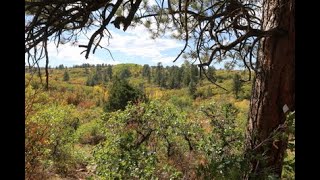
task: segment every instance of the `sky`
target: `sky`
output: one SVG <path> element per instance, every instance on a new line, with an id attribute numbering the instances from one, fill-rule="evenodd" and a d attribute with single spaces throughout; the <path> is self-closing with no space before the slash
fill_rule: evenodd
<path id="1" fill-rule="evenodd" d="M 122 30 L 116 29 L 111 24 L 108 28 L 112 35 L 112 37 L 109 41 L 110 44 L 107 47 L 107 38 L 104 39 L 101 44 L 105 47 L 109 49 L 110 53 L 104 49 L 98 48 L 94 54 L 90 53 L 89 58 L 85 60 L 85 53 L 80 54 L 85 48 L 78 48 L 78 44 L 74 45 L 70 43 L 62 44 L 61 43 L 57 49 L 53 42 L 48 43 L 49 64 L 51 67 L 55 67 L 61 64 L 68 66 L 79 65 L 84 63 L 95 64 L 109 64 L 130 63 L 156 65 L 159 61 L 164 65 L 181 65 L 185 61 L 181 58 L 175 63 L 172 62 L 177 56 L 183 47 L 184 43 L 173 39 L 163 37 L 155 39 L 150 38 L 150 35 L 144 26 L 140 26 L 133 28 L 128 28 L 126 32 Z M 85 36 L 79 37 L 79 44 L 86 44 L 88 41 Z M 87 32 L 87 36 L 89 36 L 95 31 L 93 30 Z M 44 60 L 39 64 L 44 66 Z M 112 56 L 111 58 L 110 52 Z"/>
<path id="2" fill-rule="evenodd" d="M 132 63 L 144 65 L 144 64 L 155 65 L 160 62 L 165 66 L 170 66 L 175 65 L 179 66 L 186 60 L 181 57 L 175 62 L 173 62 L 184 47 L 184 42 L 174 39 L 166 37 L 159 37 L 155 39 L 152 39 L 150 34 L 144 26 L 129 27 L 125 32 L 121 29 L 117 29 L 111 23 L 107 27 L 113 37 L 109 41 L 109 45 L 107 45 L 107 38 L 105 38 L 101 41 L 101 45 L 109 49 L 109 51 L 97 48 L 95 54 L 90 53 L 88 59 L 85 58 L 85 53 L 80 53 L 85 49 L 78 47 L 79 44 L 86 45 L 89 41 L 87 37 L 89 37 L 97 30 L 93 28 L 84 35 L 80 36 L 77 44 L 72 45 L 71 43 L 61 44 L 60 43 L 58 49 L 54 42 L 48 42 L 49 66 L 54 67 L 58 66 L 62 64 L 65 66 L 71 67 L 75 65 L 80 65 L 84 63 L 95 64 L 109 64 Z M 42 59 L 39 64 L 41 67 L 45 67 L 45 59 Z M 215 68 L 220 68 L 224 66 L 221 64 L 214 64 Z M 155 27 L 155 23 L 151 23 L 151 28 Z M 26 17 L 26 21 L 32 18 L 30 17 Z M 25 61 L 27 61 L 27 53 L 25 56 Z"/>
<path id="3" fill-rule="evenodd" d="M 95 54 L 90 53 L 88 59 L 85 58 L 85 53 L 80 53 L 85 49 L 78 47 L 79 44 L 86 45 L 89 41 L 87 37 L 89 37 L 94 33 L 97 28 L 93 28 L 85 33 L 87 35 L 81 35 L 78 40 L 78 44 L 65 43 L 67 44 L 60 44 L 57 49 L 55 42 L 50 41 L 47 46 L 49 58 L 49 66 L 56 67 L 62 64 L 65 66 L 71 67 L 75 65 L 80 65 L 84 63 L 95 64 L 112 64 L 112 65 L 124 63 L 131 63 L 144 65 L 147 64 L 154 66 L 159 62 L 161 62 L 163 66 L 170 66 L 174 65 L 179 66 L 186 60 L 181 57 L 177 61 L 173 62 L 184 47 L 184 41 L 180 41 L 169 37 L 159 37 L 155 39 L 152 39 L 150 34 L 146 27 L 142 26 L 130 27 L 124 32 L 121 28 L 117 29 L 111 24 L 106 27 L 112 35 L 112 37 L 109 41 L 109 46 L 106 37 L 101 41 L 101 45 L 109 49 L 109 52 L 105 49 L 97 48 Z M 40 67 L 45 67 L 45 59 L 41 59 L 39 63 Z M 218 64 L 214 66 L 219 68 L 223 66 Z M 155 29 L 155 24 L 152 24 L 151 28 Z M 27 54 L 25 54 L 25 60 L 27 63 Z M 26 21 L 29 19 L 26 16 Z"/>
<path id="4" fill-rule="evenodd" d="M 109 45 L 107 45 L 107 38 L 104 38 L 100 44 L 109 49 L 109 52 L 105 49 L 97 48 L 95 54 L 90 53 L 88 59 L 85 58 L 85 53 L 80 54 L 84 49 L 77 46 L 80 44 L 88 44 L 88 39 L 86 38 L 94 33 L 95 29 L 90 30 L 86 34 L 87 37 L 81 35 L 78 40 L 78 44 L 72 45 L 71 43 L 61 44 L 57 48 L 54 42 L 48 42 L 49 66 L 54 67 L 58 66 L 62 64 L 65 66 L 71 67 L 75 65 L 80 65 L 84 63 L 95 64 L 110 64 L 114 65 L 123 63 L 146 64 L 153 66 L 160 62 L 165 66 L 170 66 L 174 65 L 179 66 L 186 60 L 181 57 L 175 62 L 173 62 L 184 47 L 184 42 L 174 39 L 166 37 L 160 37 L 155 39 L 151 39 L 151 35 L 144 26 L 129 27 L 125 32 L 121 29 L 115 29 L 112 24 L 107 27 L 113 37 L 109 41 Z M 45 59 L 42 59 L 39 64 L 41 67 L 45 67 Z M 222 68 L 223 64 L 214 64 L 215 68 Z M 27 59 L 27 54 L 24 58 Z"/>
<path id="5" fill-rule="evenodd" d="M 78 45 L 71 45 L 70 43 L 60 44 L 58 50 L 53 42 L 49 43 L 48 42 L 49 65 L 55 67 L 61 64 L 69 67 L 75 65 L 79 65 L 84 63 L 95 64 L 109 64 L 132 63 L 144 65 L 144 64 L 155 65 L 160 62 L 165 66 L 170 66 L 175 65 L 179 66 L 185 61 L 180 57 L 174 64 L 173 61 L 181 51 L 184 45 L 183 42 L 171 38 L 161 37 L 156 39 L 152 39 L 150 34 L 144 26 L 129 27 L 125 32 L 121 29 L 116 29 L 113 24 L 109 24 L 107 27 L 112 36 L 112 37 L 109 41 L 109 45 L 107 45 L 107 40 L 106 38 L 102 40 L 101 45 L 109 49 L 109 51 L 98 48 L 94 54 L 90 53 L 88 59 L 85 59 L 85 53 L 81 54 L 84 48 L 79 48 Z M 79 38 L 79 44 L 87 44 L 88 40 L 84 35 Z M 89 37 L 93 34 L 96 29 L 87 32 L 86 36 Z M 45 60 L 41 60 L 40 66 L 45 66 Z M 156 1 L 149 1 L 148 4 L 155 5 Z M 151 28 L 155 28 L 155 24 L 152 24 Z M 112 56 L 111 58 L 110 52 Z"/>

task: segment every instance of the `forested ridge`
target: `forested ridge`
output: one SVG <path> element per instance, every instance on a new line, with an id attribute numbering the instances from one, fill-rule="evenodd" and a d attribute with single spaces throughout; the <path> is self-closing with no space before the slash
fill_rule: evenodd
<path id="1" fill-rule="evenodd" d="M 184 179 L 239 179 L 248 168 L 244 156 L 245 133 L 248 113 L 251 86 L 250 82 L 242 82 L 241 78 L 247 76 L 245 71 L 237 70 L 217 70 L 211 67 L 207 74 L 215 82 L 227 90 L 218 87 L 200 74 L 198 67 L 186 61 L 180 66 L 163 66 L 160 62 L 155 66 L 131 64 L 106 65 L 102 64 L 94 65 L 85 64 L 71 67 L 58 66 L 50 69 L 50 79 L 49 90 L 45 90 L 45 83 L 34 73 L 39 70 L 26 68 L 26 172 L 27 179 L 67 178 L 72 179 L 86 178 L 97 179 Z M 294 178 L 294 153 L 290 147 L 284 165 L 283 177 Z"/>

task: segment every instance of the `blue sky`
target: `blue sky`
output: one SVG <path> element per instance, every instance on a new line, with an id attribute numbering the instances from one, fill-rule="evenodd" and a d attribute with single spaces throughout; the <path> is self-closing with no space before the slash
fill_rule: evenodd
<path id="1" fill-rule="evenodd" d="M 107 27 L 113 36 L 109 41 L 109 45 L 107 45 L 107 38 L 104 38 L 100 44 L 109 49 L 112 54 L 112 58 L 108 50 L 97 48 L 95 54 L 90 53 L 89 58 L 85 60 L 85 53 L 81 54 L 84 49 L 77 46 L 80 44 L 87 44 L 88 40 L 85 36 L 81 36 L 78 40 L 79 44 L 72 45 L 71 43 L 61 44 L 56 49 L 56 45 L 52 42 L 48 43 L 49 62 L 49 66 L 54 67 L 58 66 L 61 64 L 70 67 L 74 65 L 79 65 L 84 63 L 95 64 L 109 64 L 132 63 L 144 65 L 144 64 L 155 65 L 160 62 L 165 66 L 170 66 L 175 65 L 179 66 L 185 61 L 181 56 L 175 63 L 173 61 L 181 51 L 184 46 L 184 42 L 174 39 L 166 37 L 161 37 L 154 39 L 150 37 L 151 35 L 144 26 L 138 26 L 134 28 L 128 28 L 126 32 L 123 32 L 123 30 L 114 28 L 112 24 Z M 38 63 L 43 67 L 45 66 L 45 58 Z M 221 64 L 214 64 L 214 68 L 220 68 L 224 66 Z M 93 28 L 92 30 L 87 32 L 88 37 L 95 32 Z"/>
<path id="2" fill-rule="evenodd" d="M 114 28 L 113 24 L 109 24 L 107 27 L 113 37 L 110 41 L 110 45 L 107 45 L 107 40 L 105 37 L 100 44 L 110 50 L 114 59 L 112 58 L 107 50 L 98 48 L 94 54 L 90 53 L 89 59 L 85 59 L 85 54 L 79 54 L 85 49 L 77 47 L 80 44 L 85 45 L 90 41 L 85 37 L 89 37 L 97 30 L 93 28 L 85 34 L 78 39 L 79 43 L 74 45 L 68 43 L 59 45 L 58 49 L 53 42 L 48 42 L 49 64 L 51 67 L 55 67 L 61 64 L 70 67 L 74 65 L 79 65 L 84 63 L 95 64 L 111 64 L 130 63 L 156 65 L 159 61 L 165 66 L 175 65 L 179 66 L 185 61 L 181 56 L 174 64 L 173 61 L 181 51 L 184 46 L 184 42 L 172 38 L 162 37 L 155 39 L 150 38 L 151 35 L 144 26 L 129 27 L 125 33 L 123 30 Z M 215 68 L 223 68 L 223 63 L 213 63 L 212 64 Z M 155 5 L 157 0 L 150 0 L 147 4 Z M 25 18 L 26 22 L 31 20 L 32 16 L 26 15 Z M 45 63 L 44 58 L 39 64 L 44 67 Z M 151 29 L 155 29 L 155 23 L 151 23 Z M 258 12 L 258 16 L 261 16 L 261 12 Z M 27 62 L 27 53 L 25 58 Z M 172 34 L 176 32 L 168 32 Z M 224 61 L 230 61 L 230 59 Z"/>
<path id="3" fill-rule="evenodd" d="M 79 44 L 86 45 L 90 41 L 86 38 L 89 37 L 97 30 L 93 28 L 84 35 L 80 36 L 78 40 L 78 44 L 73 45 L 70 43 L 62 44 L 61 43 L 57 49 L 54 42 L 48 42 L 49 66 L 55 67 L 61 64 L 70 67 L 74 65 L 79 65 L 84 63 L 95 64 L 111 64 L 130 63 L 156 65 L 159 61 L 165 66 L 170 66 L 175 65 L 179 66 L 185 61 L 181 56 L 174 64 L 173 61 L 184 47 L 184 42 L 174 39 L 166 37 L 161 37 L 154 39 L 150 37 L 151 35 L 147 29 L 143 26 L 129 27 L 125 33 L 122 29 L 115 29 L 112 23 L 107 27 L 112 36 L 112 37 L 109 41 L 109 46 L 105 37 L 99 44 L 109 49 L 112 54 L 113 58 L 112 58 L 107 50 L 98 48 L 94 54 L 90 53 L 89 58 L 85 60 L 85 53 L 81 54 L 84 49 L 78 47 Z M 43 67 L 45 66 L 45 59 L 40 61 L 39 65 Z M 222 68 L 223 64 L 213 64 L 217 68 Z M 151 29 L 155 29 L 155 23 L 151 23 Z M 31 17 L 26 16 L 26 21 L 31 20 Z M 169 33 L 175 33 L 174 31 Z"/>
<path id="4" fill-rule="evenodd" d="M 70 43 L 62 44 L 61 43 L 57 49 L 53 42 L 48 43 L 49 63 L 50 67 L 55 67 L 61 64 L 68 66 L 79 65 L 84 63 L 95 64 L 109 64 L 130 63 L 155 65 L 159 62 L 166 66 L 176 65 L 180 66 L 185 59 L 179 58 L 174 64 L 173 61 L 184 46 L 183 42 L 170 38 L 162 37 L 155 39 L 150 38 L 150 34 L 144 26 L 138 26 L 134 28 L 128 28 L 126 32 L 123 32 L 123 30 L 114 28 L 112 24 L 107 27 L 113 36 L 109 41 L 110 43 L 107 47 L 107 38 L 104 38 L 100 44 L 109 49 L 112 54 L 113 60 L 108 51 L 104 49 L 97 48 L 95 54 L 90 53 L 89 58 L 85 59 L 85 54 L 80 54 L 84 49 L 78 47 L 78 44 L 73 45 Z M 85 44 L 89 42 L 85 36 L 81 36 L 78 40 L 80 44 Z M 89 31 L 85 34 L 89 37 L 95 30 L 93 29 Z M 40 61 L 40 66 L 44 66 L 45 61 L 44 59 Z"/>

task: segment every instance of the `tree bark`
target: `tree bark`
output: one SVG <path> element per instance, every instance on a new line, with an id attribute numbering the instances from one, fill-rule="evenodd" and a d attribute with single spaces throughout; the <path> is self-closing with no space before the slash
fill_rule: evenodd
<path id="1" fill-rule="evenodd" d="M 285 131 L 284 123 L 286 118 L 286 110 L 295 111 L 295 21 L 294 17 L 295 13 L 295 0 L 263 0 L 263 6 L 262 18 L 263 22 L 262 29 L 265 30 L 276 28 L 286 33 L 279 35 L 275 34 L 269 37 L 266 37 L 261 40 L 257 60 L 257 69 L 252 91 L 252 95 L 250 103 L 250 108 L 247 135 L 247 155 L 250 154 L 250 175 L 257 175 L 248 179 L 262 177 L 271 173 L 281 177 L 284 154 L 287 147 L 287 139 L 273 138 L 273 132 L 281 133 Z M 258 156 L 266 159 L 258 159 Z"/>

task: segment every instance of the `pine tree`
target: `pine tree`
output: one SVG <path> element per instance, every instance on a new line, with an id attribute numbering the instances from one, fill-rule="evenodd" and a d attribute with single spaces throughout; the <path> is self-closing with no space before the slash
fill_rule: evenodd
<path id="1" fill-rule="evenodd" d="M 192 79 L 189 84 L 188 89 L 189 95 L 190 95 L 194 98 L 195 98 L 195 94 L 197 89 L 196 85 L 197 87 L 197 85 Z"/>
<path id="2" fill-rule="evenodd" d="M 63 77 L 63 81 L 69 81 L 70 77 L 68 72 L 67 69 L 64 73 Z"/>
<path id="3" fill-rule="evenodd" d="M 240 97 L 238 96 L 240 91 L 241 91 L 242 85 L 241 78 L 239 74 L 238 73 L 233 76 L 232 86 L 232 90 L 234 94 L 236 99 L 237 99 Z"/>
<path id="4" fill-rule="evenodd" d="M 130 101 L 132 102 L 136 102 L 140 100 L 145 101 L 146 97 L 143 93 L 139 88 L 135 88 L 129 84 L 127 80 L 126 79 L 122 79 L 116 78 L 113 82 L 112 86 L 109 93 L 110 93 L 109 98 L 106 103 L 104 109 L 107 112 L 115 111 L 121 109 L 119 110 L 124 110 L 127 105 Z"/>
<path id="5" fill-rule="evenodd" d="M 111 79 L 112 81 L 112 73 L 113 73 L 112 69 L 112 65 L 108 64 L 110 65 L 107 65 L 106 73 L 110 81 Z"/>
<path id="6" fill-rule="evenodd" d="M 157 85 L 161 87 L 163 72 L 163 67 L 161 62 L 159 62 L 156 67 L 155 72 L 155 76 L 154 81 Z"/>

